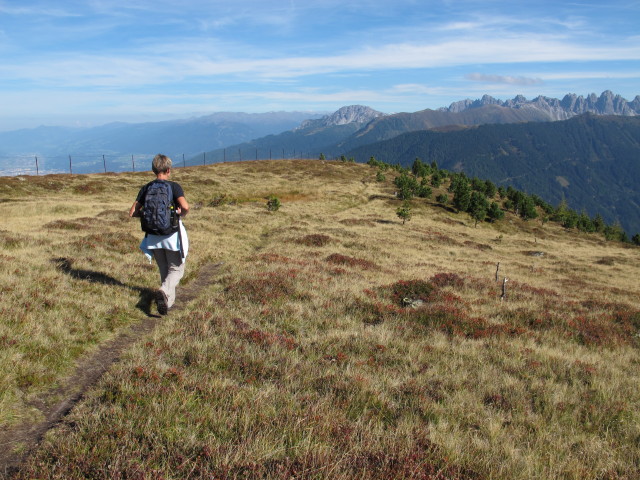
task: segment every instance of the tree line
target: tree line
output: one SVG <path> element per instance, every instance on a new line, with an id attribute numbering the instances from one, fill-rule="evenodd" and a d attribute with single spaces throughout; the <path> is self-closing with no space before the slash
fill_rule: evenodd
<path id="1" fill-rule="evenodd" d="M 540 218 L 541 223 L 555 222 L 567 229 L 576 229 L 585 233 L 602 234 L 606 240 L 618 241 L 640 245 L 640 232 L 630 238 L 619 223 L 607 224 L 599 213 L 591 217 L 584 211 L 579 213 L 568 207 L 564 199 L 555 207 L 537 195 L 520 191 L 512 187 L 496 186 L 491 180 L 482 180 L 477 177 L 470 178 L 464 172 L 452 172 L 438 167 L 437 162 L 425 163 L 417 156 L 410 169 L 397 164 L 393 165 L 377 160 L 372 155 L 367 164 L 378 169 L 376 176 L 377 181 L 386 181 L 386 172 L 390 170 L 397 172 L 393 182 L 397 189 L 397 197 L 403 201 L 403 206 L 398 209 L 398 215 L 404 222 L 410 218 L 410 200 L 415 197 L 422 198 L 431 198 L 433 192 L 432 188 L 438 188 L 448 181 L 447 194 L 439 194 L 435 200 L 444 206 L 452 206 L 458 213 L 465 212 L 469 214 L 477 226 L 479 222 L 495 222 L 503 218 L 506 212 L 511 212 L 526 221 Z"/>

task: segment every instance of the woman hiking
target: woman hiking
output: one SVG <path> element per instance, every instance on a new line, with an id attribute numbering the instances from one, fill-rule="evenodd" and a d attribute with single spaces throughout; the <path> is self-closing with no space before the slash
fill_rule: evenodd
<path id="1" fill-rule="evenodd" d="M 178 183 L 168 180 L 170 176 L 172 163 L 170 158 L 159 153 L 153 158 L 152 167 L 156 179 L 141 188 L 136 199 L 129 212 L 129 217 L 140 217 L 142 229 L 146 232 L 140 247 L 151 262 L 151 257 L 155 258 L 160 271 L 161 287 L 154 293 L 158 313 L 165 316 L 174 304 L 176 296 L 176 287 L 184 275 L 186 258 L 188 249 L 188 238 L 181 220 L 189 213 L 189 205 L 184 195 L 184 191 Z"/>

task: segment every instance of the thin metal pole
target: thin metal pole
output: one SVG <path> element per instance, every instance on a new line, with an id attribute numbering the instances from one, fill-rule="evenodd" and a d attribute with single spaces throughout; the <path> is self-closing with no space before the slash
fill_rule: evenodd
<path id="1" fill-rule="evenodd" d="M 106 164 L 105 155 L 104 154 L 102 155 L 103 161 L 104 171 L 106 174 L 107 169 L 106 168 Z"/>
<path id="2" fill-rule="evenodd" d="M 39 175 L 38 158 L 39 157 L 35 156 L 36 168 L 36 175 Z"/>
<path id="3" fill-rule="evenodd" d="M 241 153 L 241 149 L 240 148 L 238 149 L 239 155 L 239 161 L 242 161 Z"/>
<path id="4" fill-rule="evenodd" d="M 226 162 L 226 149 L 225 147 L 223 154 L 223 161 Z"/>
<path id="5" fill-rule="evenodd" d="M 184 152 L 182 155 L 183 159 L 183 168 L 186 167 L 185 158 Z"/>
<path id="6" fill-rule="evenodd" d="M 256 157 L 255 158 L 257 162 L 258 159 L 258 150 L 256 147 Z"/>
<path id="7" fill-rule="evenodd" d="M 132 153 L 131 157 L 132 161 L 132 171 L 135 172 L 135 167 L 134 156 Z"/>
<path id="8" fill-rule="evenodd" d="M 203 165 L 206 165 L 206 152 L 203 152 Z"/>
<path id="9" fill-rule="evenodd" d="M 69 162 L 70 174 L 72 174 L 72 164 L 71 155 L 69 155 Z"/>

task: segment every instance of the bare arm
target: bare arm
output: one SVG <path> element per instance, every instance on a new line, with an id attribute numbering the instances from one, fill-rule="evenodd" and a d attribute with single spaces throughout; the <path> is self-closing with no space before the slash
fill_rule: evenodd
<path id="1" fill-rule="evenodd" d="M 136 201 L 135 200 L 129 212 L 129 217 L 139 217 L 140 215 L 140 211 L 141 205 Z"/>
<path id="2" fill-rule="evenodd" d="M 178 208 L 176 209 L 177 213 L 183 217 L 184 217 L 188 214 L 189 210 L 189 205 L 185 197 L 183 196 L 182 196 L 177 199 L 178 204 Z"/>

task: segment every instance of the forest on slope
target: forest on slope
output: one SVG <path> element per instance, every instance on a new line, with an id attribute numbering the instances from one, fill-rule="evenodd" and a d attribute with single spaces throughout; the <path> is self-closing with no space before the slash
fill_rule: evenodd
<path id="1" fill-rule="evenodd" d="M 474 128 L 459 128 L 450 132 L 421 131 L 404 134 L 389 140 L 353 149 L 344 155 L 360 162 L 367 162 L 373 155 L 377 160 L 408 167 L 418 158 L 429 163 L 434 161 L 442 168 L 455 171 L 464 171 L 468 176 L 489 179 L 499 185 L 512 187 L 534 194 L 555 205 L 563 201 L 576 210 L 584 209 L 591 216 L 599 214 L 608 222 L 619 222 L 627 232 L 640 232 L 640 192 L 636 189 L 640 178 L 640 117 L 598 116 L 588 114 L 564 121 L 482 125 Z"/>

